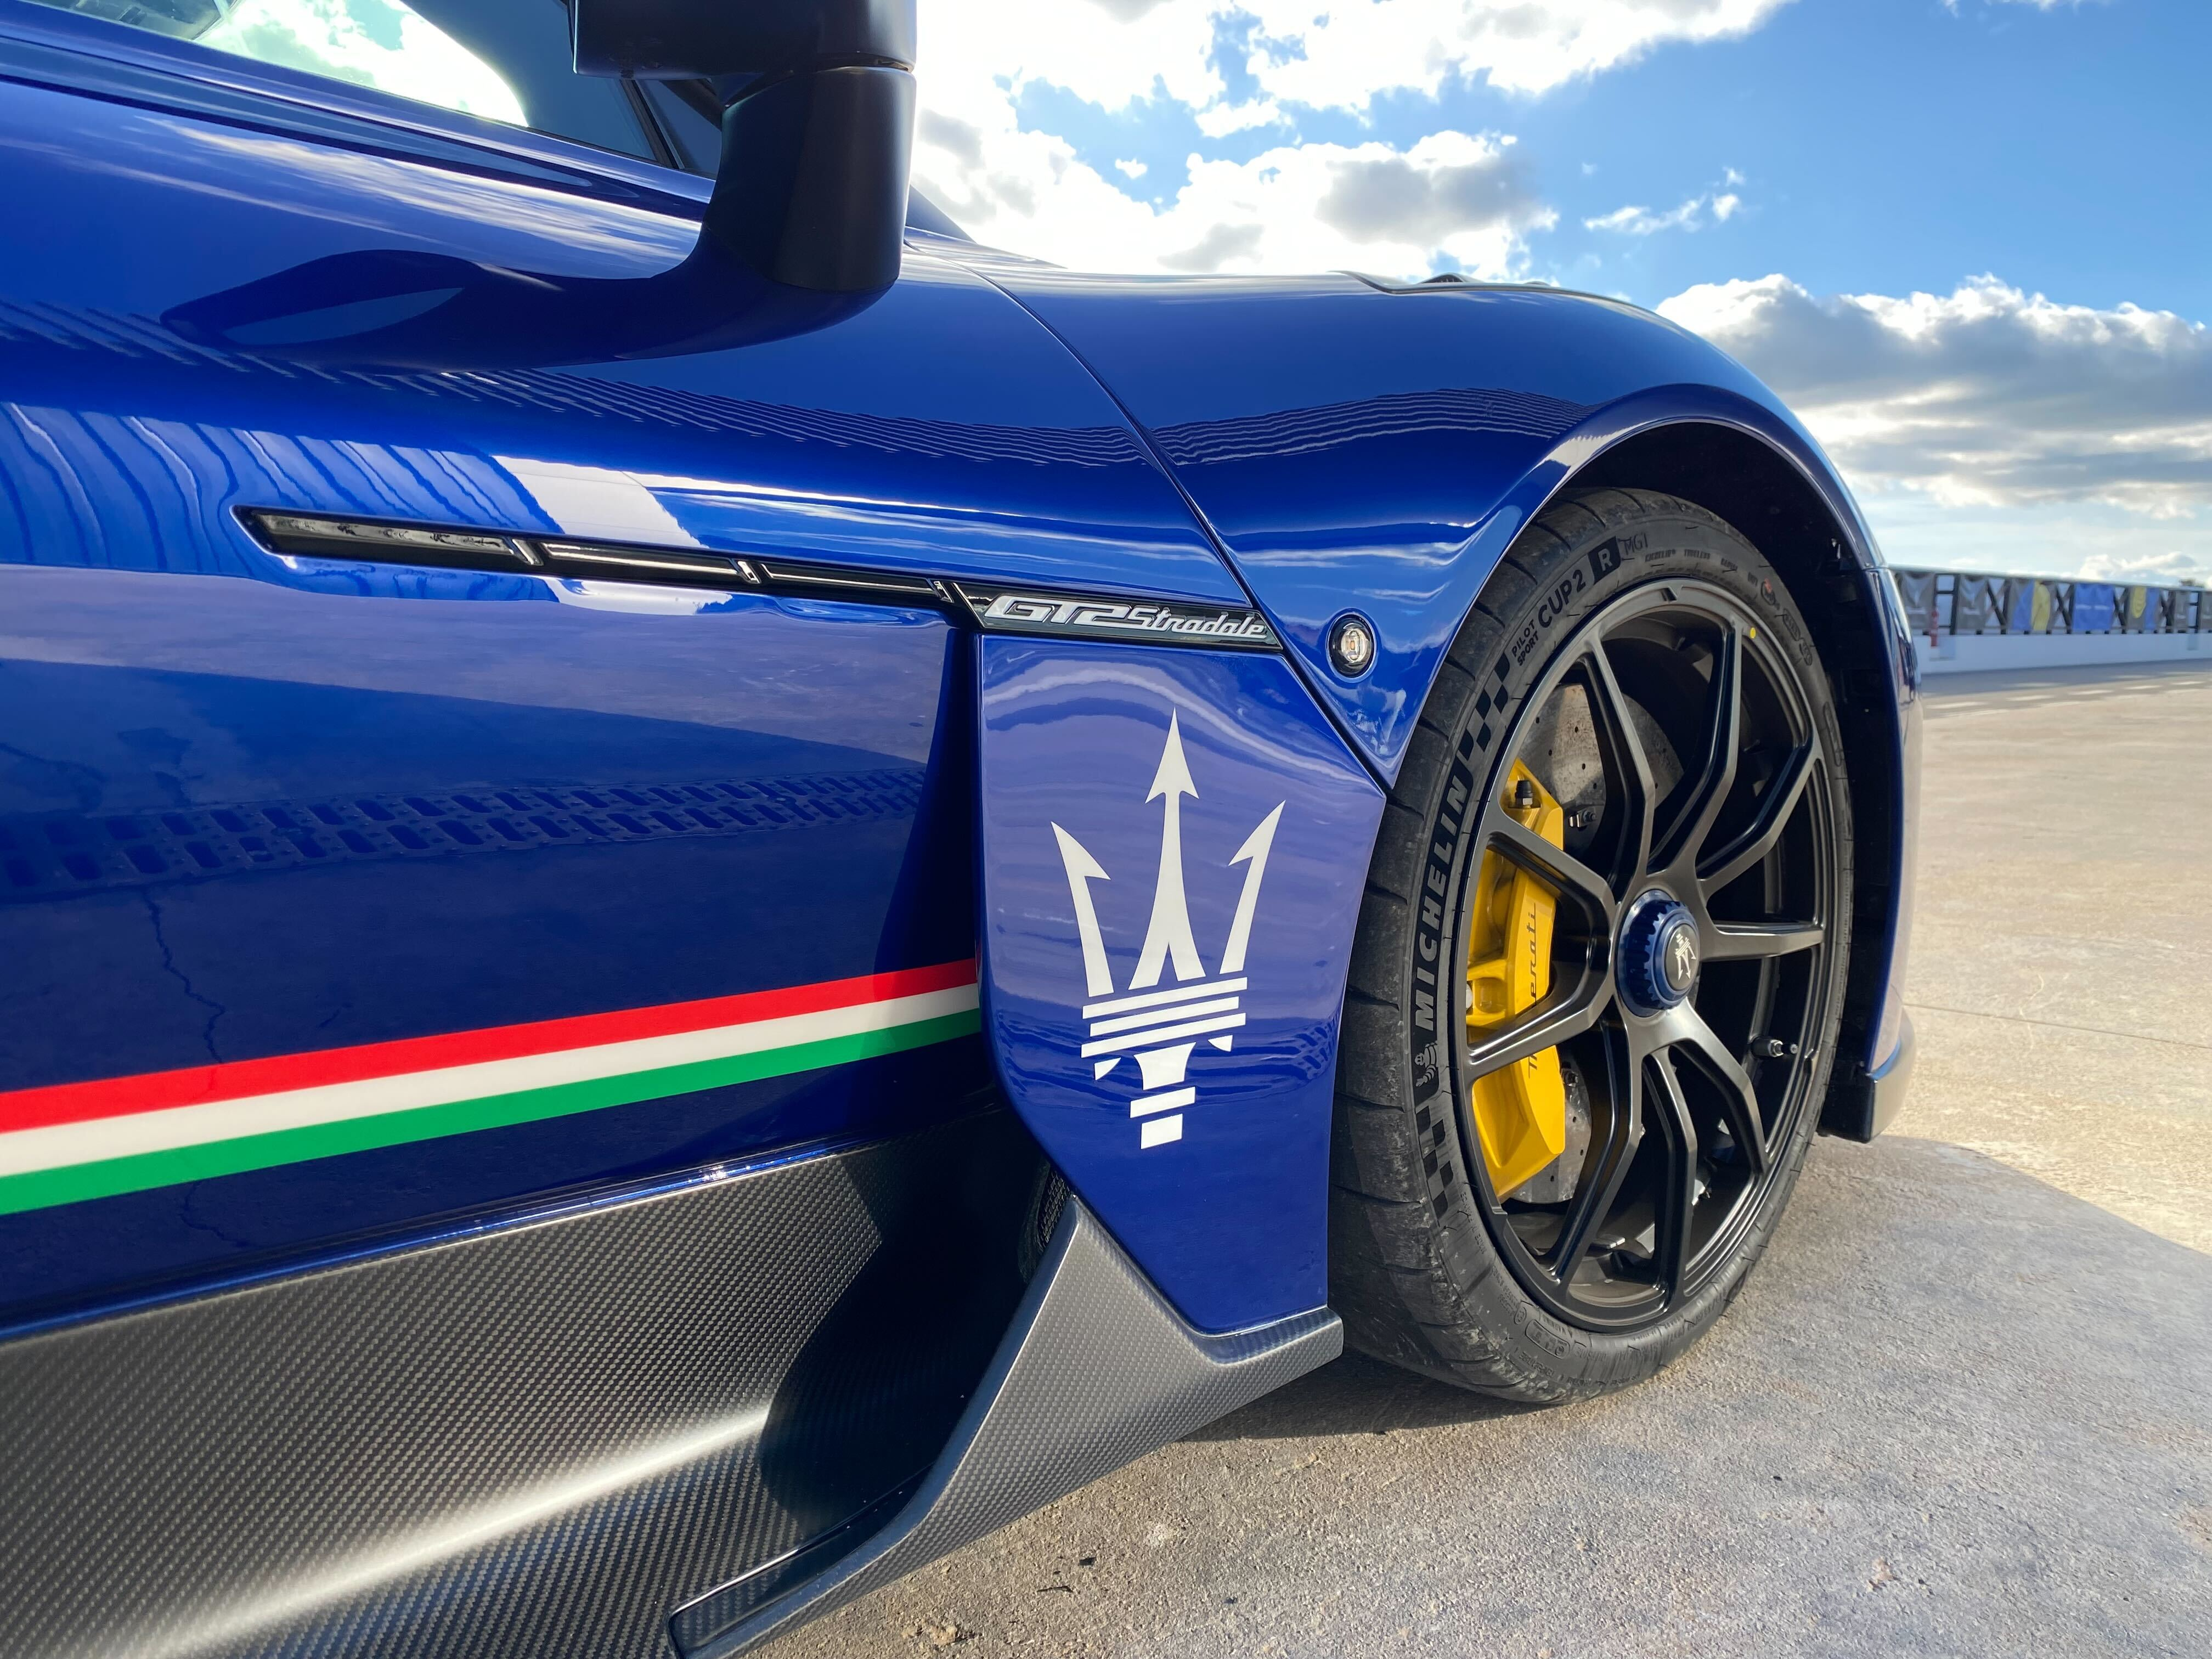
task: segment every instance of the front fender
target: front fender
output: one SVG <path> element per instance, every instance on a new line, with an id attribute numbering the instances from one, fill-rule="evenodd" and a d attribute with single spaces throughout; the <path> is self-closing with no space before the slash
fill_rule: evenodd
<path id="1" fill-rule="evenodd" d="M 1628 304 L 1553 289 L 1472 287 L 1388 292 L 1352 276 L 1278 279 L 1097 278 L 1023 267 L 987 273 L 1048 325 L 1099 375 L 1146 432 L 1333 712 L 1382 777 L 1394 778 L 1431 680 L 1477 592 L 1522 526 L 1583 467 L 1628 437 L 1673 422 L 1714 422 L 1753 434 L 1803 474 L 1827 503 L 1856 562 L 1871 568 L 1877 557 L 1856 506 L 1817 447 L 1755 376 L 1692 333 Z M 1372 670 L 1354 680 L 1334 672 L 1325 647 L 1329 623 L 1354 607 L 1373 621 L 1379 650 Z"/>
<path id="2" fill-rule="evenodd" d="M 1584 477 L 1693 494 L 1686 483 L 1611 465 L 1653 434 L 1696 428 L 1709 454 L 1741 440 L 1714 471 L 1778 477 L 1817 556 L 1784 572 L 1816 627 L 1843 643 L 1830 663 L 1863 727 L 1861 938 L 1871 945 L 1853 979 L 1850 1036 L 1858 1068 L 1838 1089 L 1857 1088 L 1890 1065 L 1901 1041 L 1901 981 L 1913 848 L 1915 669 L 1874 540 L 1849 492 L 1814 441 L 1756 376 L 1691 332 L 1625 302 L 1539 288 L 1461 286 L 1392 290 L 1356 277 L 1172 279 L 1088 276 L 1006 264 L 982 271 L 1055 331 L 1127 409 L 1279 634 L 1304 678 L 1379 778 L 1393 781 L 1431 683 L 1462 622 L 1514 538 L 1560 489 Z M 1350 609 L 1369 617 L 1378 644 L 1373 667 L 1358 678 L 1337 674 L 1326 650 L 1331 623 Z M 1871 1133 L 1880 1112 L 1855 1107 L 1834 1115 L 1847 1133 Z M 1778 522 L 1741 512 L 1741 527 L 1764 544 Z"/>

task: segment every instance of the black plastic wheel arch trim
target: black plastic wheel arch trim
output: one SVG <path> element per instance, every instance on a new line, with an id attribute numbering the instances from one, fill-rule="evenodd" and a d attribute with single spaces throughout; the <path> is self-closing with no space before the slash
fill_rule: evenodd
<path id="1" fill-rule="evenodd" d="M 1071 1196 L 1024 1304 L 965 1414 L 921 1487 L 887 1525 L 818 1576 L 707 1636 L 716 1593 L 678 1612 L 671 1632 L 685 1659 L 724 1659 L 842 1607 L 1188 1433 L 1340 1356 L 1343 1326 L 1327 1307 L 1242 1332 L 1212 1336 L 1187 1326 L 1082 1205 Z"/>
<path id="2" fill-rule="evenodd" d="M 285 556 L 470 570 L 482 573 L 632 583 L 932 609 L 983 631 L 1210 648 L 1280 652 L 1282 641 L 1255 608 L 1096 592 L 957 583 L 931 574 L 840 566 L 764 555 L 615 543 L 567 537 L 258 507 L 240 507 L 236 516 L 262 549 Z"/>
<path id="3" fill-rule="evenodd" d="M 1820 1123 L 1820 1133 L 1860 1142 L 1869 1142 L 1893 1123 L 1905 1103 L 1917 1059 L 1917 1038 L 1909 1014 L 1901 1017 L 1898 1045 L 1878 1067 L 1833 1081 Z"/>

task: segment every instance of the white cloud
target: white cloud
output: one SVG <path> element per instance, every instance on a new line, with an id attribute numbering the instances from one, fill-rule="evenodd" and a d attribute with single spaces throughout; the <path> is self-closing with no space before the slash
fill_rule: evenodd
<path id="1" fill-rule="evenodd" d="M 1121 159 L 1114 163 L 1115 168 L 1133 180 L 1142 178 L 1149 171 L 1146 164 L 1140 161 L 1131 159 Z"/>
<path id="2" fill-rule="evenodd" d="M 1789 0 L 931 0 L 923 11 L 921 70 L 925 100 L 955 85 L 1046 82 L 1111 109 L 1153 94 L 1156 81 L 1168 97 L 1200 107 L 1227 95 L 1221 76 L 1210 64 L 1217 19 L 1256 19 L 1245 66 L 1268 100 L 1363 112 L 1378 92 L 1407 88 L 1433 93 L 1449 75 L 1486 78 L 1501 88 L 1534 93 L 1631 62 L 1661 44 L 1738 36 L 1756 27 Z M 953 106 L 949 112 L 973 119 L 972 109 Z"/>
<path id="3" fill-rule="evenodd" d="M 1855 479 L 1911 489 L 1946 507 L 2039 507 L 2092 502 L 2156 519 L 2181 520 L 2212 507 L 2212 330 L 2174 314 L 2124 304 L 2112 309 L 2062 305 L 1984 276 L 1948 295 L 1815 296 L 1783 275 L 1693 288 L 1661 305 L 1661 313 L 1706 336 L 1745 362 L 1788 400 Z"/>
<path id="4" fill-rule="evenodd" d="M 1433 94 L 1449 76 L 1480 76 L 1504 88 L 1534 93 L 1628 63 L 1664 42 L 1707 40 L 1747 33 L 1788 0 L 1242 0 L 1242 8 L 1260 19 L 1259 36 L 1283 46 L 1254 52 L 1248 66 L 1269 96 L 1282 101 L 1360 111 L 1377 90 L 1405 88 Z"/>
<path id="5" fill-rule="evenodd" d="M 2082 561 L 2078 574 L 2090 580 L 2120 580 L 2168 586 L 2203 585 L 2208 576 L 2212 576 L 2212 565 L 2185 552 L 2176 551 L 2160 554 L 2136 554 L 2095 553 Z"/>
<path id="6" fill-rule="evenodd" d="M 1685 201 L 1671 210 L 1658 213 L 1642 204 L 1626 205 L 1611 212 L 1583 220 L 1585 229 L 1644 237 L 1669 230 L 1693 231 L 1732 219 L 1742 208 L 1744 202 L 1735 188 L 1747 182 L 1741 173 L 1732 167 L 1725 171 L 1722 187 Z"/>
<path id="7" fill-rule="evenodd" d="M 1733 193 L 1717 196 L 1701 196 L 1686 201 L 1674 209 L 1660 214 L 1641 204 L 1627 205 L 1601 216 L 1584 219 L 1585 228 L 1639 236 L 1649 235 L 1668 230 L 1696 230 L 1709 223 L 1724 222 L 1741 208 L 1741 198 Z"/>
<path id="8" fill-rule="evenodd" d="M 1925 491 L 1860 475 L 1851 482 L 1887 556 L 1901 568 L 1978 570 L 2059 576 L 2080 575 L 2087 563 L 2115 568 L 2152 566 L 2204 539 L 2212 522 L 2206 515 L 2164 520 L 2092 502 L 2043 502 L 2030 506 L 1939 506 Z"/>
<path id="9" fill-rule="evenodd" d="M 1315 270 L 1346 267 L 1416 275 L 1447 260 L 1482 275 L 1511 275 L 1522 261 L 1525 234 L 1553 223 L 1554 216 L 1530 191 L 1510 139 L 1443 131 L 1401 149 L 1385 143 L 1284 145 L 1242 163 L 1190 157 L 1188 181 L 1164 209 L 1134 200 L 1080 161 L 1062 139 L 1014 129 L 1010 119 L 991 131 L 939 117 L 921 125 L 916 157 L 917 184 L 981 240 L 1081 268 L 1111 270 Z"/>
<path id="10" fill-rule="evenodd" d="M 1271 100 L 1241 104 L 1218 104 L 1195 112 L 1195 124 L 1207 137 L 1218 139 L 1236 132 L 1273 125 L 1290 125 L 1289 120 L 1280 106 Z"/>
<path id="11" fill-rule="evenodd" d="M 1585 228 L 1638 235 L 1651 234 L 1665 229 L 1684 228 L 1704 205 L 1702 198 L 1687 202 L 1668 214 L 1656 214 L 1649 208 L 1640 204 L 1627 205 L 1604 215 L 1584 219 Z"/>
<path id="12" fill-rule="evenodd" d="M 1660 45 L 1741 35 L 1790 0 L 930 0 L 923 13 L 920 78 L 924 112 L 917 176 L 923 188 L 982 240 L 1054 260 L 1115 269 L 1177 268 L 1200 258 L 1229 268 L 1352 264 L 1413 274 L 1448 262 L 1490 276 L 1518 271 L 1523 233 L 1552 220 L 1517 182 L 1506 200 L 1465 170 L 1499 167 L 1509 140 L 1443 131 L 1404 147 L 1301 143 L 1296 123 L 1304 108 L 1366 114 L 1375 97 L 1395 91 L 1433 94 L 1450 77 L 1483 78 L 1499 87 L 1534 94 L 1631 62 Z M 1153 99 L 1182 105 L 1207 139 L 1278 128 L 1283 143 L 1248 163 L 1199 161 L 1177 200 L 1158 210 L 1112 187 L 1058 135 L 1022 131 L 1017 112 L 1027 93 L 1055 88 L 1113 113 Z M 1379 162 L 1396 187 L 1396 218 L 1385 227 L 1350 209 L 1332 186 L 1341 168 Z M 1214 60 L 1221 41 L 1242 56 L 1234 87 Z"/>

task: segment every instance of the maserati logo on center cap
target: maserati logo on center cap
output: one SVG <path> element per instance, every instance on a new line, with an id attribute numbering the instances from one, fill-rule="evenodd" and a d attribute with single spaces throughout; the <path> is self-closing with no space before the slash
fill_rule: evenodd
<path id="1" fill-rule="evenodd" d="M 1675 992 L 1686 994 L 1693 986 L 1699 964 L 1699 951 L 1694 927 L 1686 925 L 1676 927 L 1668 940 L 1664 957 L 1666 975 Z"/>
<path id="2" fill-rule="evenodd" d="M 1662 890 L 1654 889 L 1627 905 L 1620 921 L 1618 945 L 1618 984 L 1628 1010 L 1646 1018 L 1656 1016 L 1686 1000 L 1695 988 L 1701 953 L 1696 922 L 1687 908 Z"/>
<path id="3" fill-rule="evenodd" d="M 1247 1018 L 1242 1006 L 1247 952 L 1272 843 L 1286 803 L 1279 803 L 1264 817 L 1227 862 L 1245 866 L 1243 885 L 1217 969 L 1209 973 L 1200 956 L 1188 914 L 1182 843 L 1181 799 L 1199 795 L 1185 757 L 1176 716 L 1172 712 L 1165 744 L 1146 799 L 1164 801 L 1158 865 L 1149 923 L 1134 969 L 1117 993 L 1090 884 L 1111 880 L 1106 870 L 1081 842 L 1057 823 L 1052 824 L 1070 890 L 1089 999 L 1082 1008 L 1090 1038 L 1079 1048 L 1102 1080 L 1133 1055 L 1138 1066 L 1138 1094 L 1130 1101 L 1130 1116 L 1139 1121 L 1139 1150 L 1177 1142 L 1184 1136 L 1184 1111 L 1196 1103 L 1196 1087 L 1186 1081 L 1189 1061 L 1200 1039 L 1225 1052 Z"/>

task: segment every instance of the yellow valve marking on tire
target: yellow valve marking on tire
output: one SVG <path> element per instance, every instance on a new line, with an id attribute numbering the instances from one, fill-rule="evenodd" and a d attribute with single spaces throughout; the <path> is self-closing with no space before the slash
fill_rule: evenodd
<path id="1" fill-rule="evenodd" d="M 1548 994 L 1557 897 L 1550 887 L 1494 852 L 1485 854 L 1480 868 L 1468 968 L 1468 999 L 1467 1022 L 1471 1037 L 1523 1013 Z M 1502 1196 L 1526 1182 L 1561 1155 L 1565 1145 L 1565 1091 L 1558 1049 L 1550 1048 L 1474 1079 L 1471 1090 L 1473 1111 L 1493 1194 Z M 1504 781 L 1506 810 L 1517 822 L 1557 848 L 1564 845 L 1565 811 L 1528 769 L 1516 759 Z"/>

